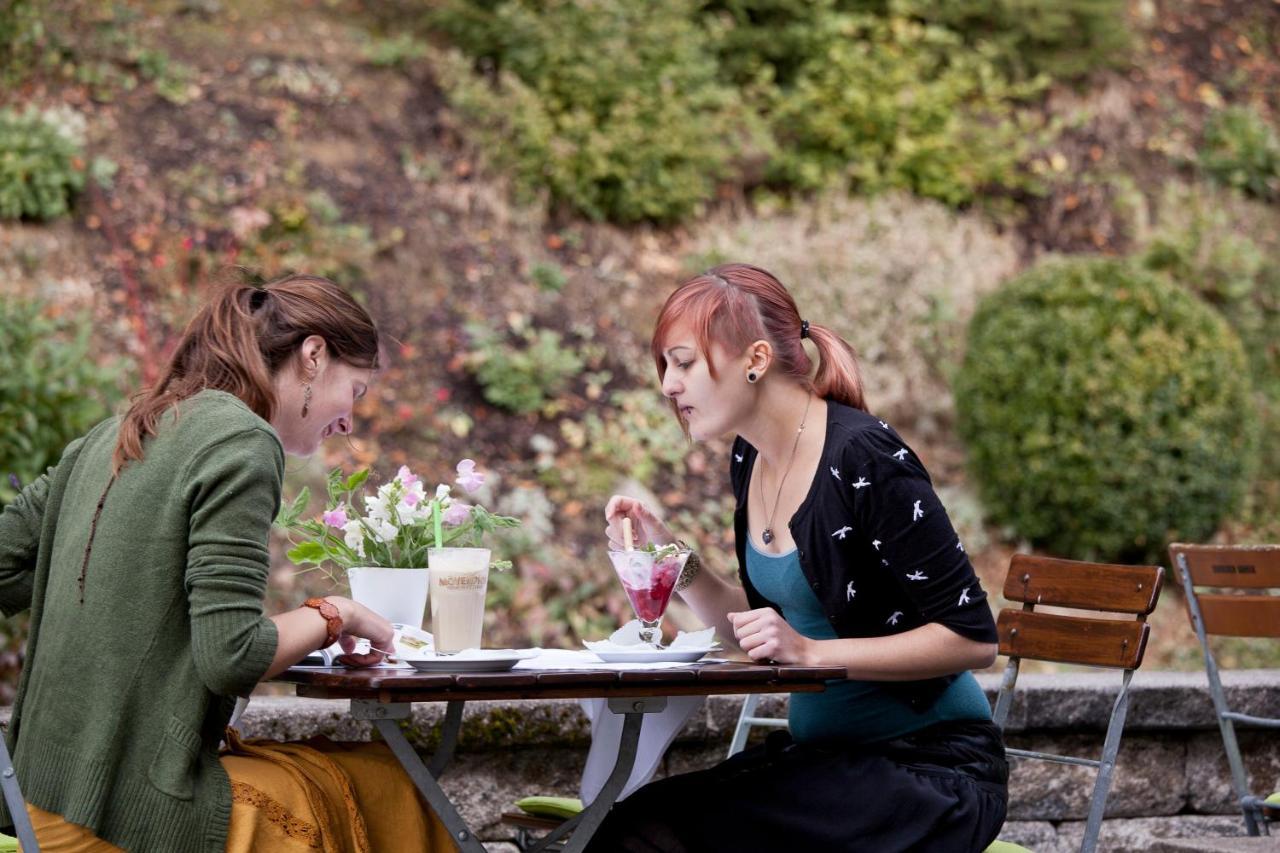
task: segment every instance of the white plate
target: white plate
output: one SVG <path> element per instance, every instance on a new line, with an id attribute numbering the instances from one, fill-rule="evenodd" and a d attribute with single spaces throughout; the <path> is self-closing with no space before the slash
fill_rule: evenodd
<path id="1" fill-rule="evenodd" d="M 426 654 L 420 657 L 402 659 L 417 670 L 427 672 L 492 672 L 507 671 L 513 668 L 519 661 L 534 657 L 538 654 L 537 650 L 492 649 L 494 650 L 468 650 L 457 654 L 447 655 Z"/>
<path id="2" fill-rule="evenodd" d="M 592 653 L 605 662 L 612 663 L 695 662 L 716 649 L 711 648 L 697 649 L 674 649 L 670 648 L 656 649 L 648 647 L 632 650 L 617 649 L 609 650 L 592 650 Z"/>

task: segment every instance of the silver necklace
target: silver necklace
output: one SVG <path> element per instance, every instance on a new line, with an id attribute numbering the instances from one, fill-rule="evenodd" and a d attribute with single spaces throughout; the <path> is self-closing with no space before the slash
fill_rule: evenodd
<path id="1" fill-rule="evenodd" d="M 762 533 L 762 539 L 765 545 L 771 544 L 775 537 L 773 530 L 773 523 L 780 501 L 781 492 L 792 467 L 794 463 L 799 441 L 804 430 L 810 405 L 814 396 L 810 394 L 807 399 L 805 410 L 798 428 L 788 464 L 779 483 L 776 495 L 773 511 L 769 513 L 767 523 Z M 763 488 L 763 468 L 761 468 L 760 484 L 761 488 L 761 500 L 762 508 L 767 510 Z"/>

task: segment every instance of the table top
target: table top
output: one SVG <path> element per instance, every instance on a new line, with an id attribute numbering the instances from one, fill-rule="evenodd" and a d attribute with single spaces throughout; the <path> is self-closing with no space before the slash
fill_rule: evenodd
<path id="1" fill-rule="evenodd" d="M 314 698 L 352 698 L 391 702 L 418 702 L 491 699 L 597 698 L 823 691 L 827 680 L 847 677 L 842 667 L 807 667 L 731 662 L 693 664 L 685 667 L 650 670 L 515 670 L 507 672 L 475 672 L 433 673 L 387 668 L 350 669 L 334 667 L 293 667 L 274 679 L 295 684 L 298 696 Z"/>

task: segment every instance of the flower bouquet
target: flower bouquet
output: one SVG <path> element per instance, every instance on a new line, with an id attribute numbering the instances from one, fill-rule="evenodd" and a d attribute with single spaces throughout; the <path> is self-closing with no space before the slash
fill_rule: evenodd
<path id="1" fill-rule="evenodd" d="M 292 547 L 286 555 L 294 564 L 325 572 L 336 583 L 331 567 L 346 571 L 355 598 L 394 622 L 418 626 L 425 606 L 430 552 L 440 549 L 475 549 L 483 552 L 484 570 L 510 568 L 510 561 L 489 562 L 488 550 L 480 547 L 487 536 L 498 529 L 519 526 L 520 520 L 491 513 L 477 502 L 467 503 L 453 496 L 453 485 L 439 483 L 429 497 L 421 479 L 403 465 L 392 480 L 381 485 L 373 495 L 361 494 L 370 476 L 366 468 L 346 477 L 339 469 L 328 473 L 326 510 L 317 518 L 302 519 L 311 495 L 305 487 L 292 502 L 283 507 L 274 523 L 288 532 Z M 457 463 L 455 484 L 463 491 L 472 492 L 483 486 L 484 476 L 468 458 Z"/>

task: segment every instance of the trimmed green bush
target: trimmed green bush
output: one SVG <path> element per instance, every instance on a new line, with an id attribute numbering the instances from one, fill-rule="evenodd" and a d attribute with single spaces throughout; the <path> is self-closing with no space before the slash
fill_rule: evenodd
<path id="1" fill-rule="evenodd" d="M 32 109 L 21 112 L 0 109 L 0 218 L 13 219 L 50 220 L 66 214 L 75 195 L 84 188 L 85 164 L 83 157 L 82 120 L 76 113 L 42 112 Z"/>
<path id="2" fill-rule="evenodd" d="M 1280 528 L 1280 213 L 1274 206 L 1251 200 L 1234 190 L 1192 189 L 1171 185 L 1160 202 L 1161 223 L 1139 256 L 1144 267 L 1166 275 L 1180 286 L 1198 295 L 1221 313 L 1242 340 L 1249 361 L 1261 426 L 1260 465 L 1254 491 L 1241 520 Z"/>
<path id="3" fill-rule="evenodd" d="M 1237 506 L 1256 464 L 1256 421 L 1246 359 L 1238 337 L 1216 312 L 1173 283 L 1121 260 L 1054 261 L 1031 270 L 982 302 L 970 325 L 968 351 L 955 385 L 959 430 L 968 447 L 971 468 L 992 519 L 1052 553 L 1074 558 L 1161 560 L 1165 544 L 1173 539 L 1204 540 Z"/>
<path id="4" fill-rule="evenodd" d="M 109 407 L 117 398 L 118 370 L 96 364 L 89 346 L 91 327 L 87 318 L 50 316 L 37 302 L 8 298 L 0 299 L 0 437 L 0 505 L 16 496 L 11 476 L 24 486 L 57 462 L 67 444 L 109 414 Z"/>
<path id="5" fill-rule="evenodd" d="M 1272 126 L 1254 110 L 1241 106 L 1231 106 L 1211 114 L 1206 122 L 1203 143 L 1199 156 L 1200 165 L 1215 181 L 1226 186 L 1242 190 L 1255 197 L 1265 200 L 1280 199 L 1280 137 Z"/>

